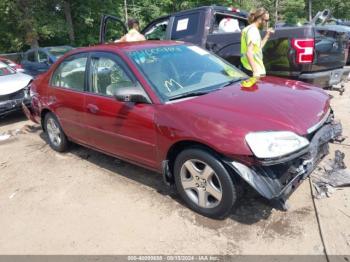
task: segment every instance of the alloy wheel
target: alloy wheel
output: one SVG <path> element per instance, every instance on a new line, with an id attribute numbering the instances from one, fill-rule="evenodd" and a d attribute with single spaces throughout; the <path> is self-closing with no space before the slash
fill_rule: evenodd
<path id="1" fill-rule="evenodd" d="M 61 138 L 61 131 L 58 125 L 54 119 L 53 118 L 49 118 L 47 122 L 47 126 L 46 127 L 48 135 L 50 140 L 55 146 L 59 147 L 61 143 L 62 139 Z"/>
<path id="2" fill-rule="evenodd" d="M 223 193 L 221 183 L 217 175 L 213 169 L 206 163 L 202 161 L 195 159 L 188 160 L 182 165 L 180 173 L 181 181 L 182 186 L 185 192 L 192 202 L 203 208 L 213 208 L 219 205 L 221 201 Z"/>

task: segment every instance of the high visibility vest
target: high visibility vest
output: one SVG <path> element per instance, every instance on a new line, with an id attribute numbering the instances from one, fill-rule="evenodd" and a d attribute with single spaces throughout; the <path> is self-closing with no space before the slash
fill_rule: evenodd
<path id="1" fill-rule="evenodd" d="M 252 24 L 243 29 L 241 36 L 241 62 L 244 67 L 248 70 L 252 71 L 252 69 L 249 63 L 247 55 L 248 47 L 249 43 L 252 42 L 254 46 L 253 51 L 253 57 L 256 64 L 259 75 L 266 75 L 266 72 L 265 67 L 263 61 L 263 55 L 261 45 L 261 38 L 260 33 L 253 23 Z"/>

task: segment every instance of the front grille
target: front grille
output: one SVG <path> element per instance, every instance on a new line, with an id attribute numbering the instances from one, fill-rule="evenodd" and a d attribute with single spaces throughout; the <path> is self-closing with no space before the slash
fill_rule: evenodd
<path id="1" fill-rule="evenodd" d="M 23 89 L 20 90 L 11 94 L 4 95 L 0 96 L 0 102 L 2 102 L 12 100 L 23 99 L 25 95 Z"/>

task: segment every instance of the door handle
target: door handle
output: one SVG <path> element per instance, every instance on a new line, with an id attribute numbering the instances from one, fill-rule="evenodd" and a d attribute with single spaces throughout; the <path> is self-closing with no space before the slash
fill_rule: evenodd
<path id="1" fill-rule="evenodd" d="M 87 107 L 88 110 L 92 113 L 96 114 L 99 110 L 98 106 L 97 106 L 93 104 L 88 104 Z"/>

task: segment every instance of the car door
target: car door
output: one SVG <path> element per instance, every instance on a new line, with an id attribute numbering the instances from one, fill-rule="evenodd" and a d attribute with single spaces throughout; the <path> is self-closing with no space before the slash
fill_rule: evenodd
<path id="1" fill-rule="evenodd" d="M 169 25 L 170 17 L 171 16 L 166 16 L 168 17 L 161 18 L 154 21 L 151 24 L 147 25 L 145 29 L 143 29 L 141 33 L 144 34 L 145 38 L 148 40 L 165 40 L 170 39 L 170 34 L 171 30 Z"/>
<path id="2" fill-rule="evenodd" d="M 48 90 L 47 97 L 48 102 L 51 108 L 57 116 L 64 131 L 68 137 L 81 143 L 87 144 L 87 137 L 83 120 L 85 115 L 86 78 L 86 71 L 88 56 L 87 52 L 70 56 L 61 62 L 52 75 Z"/>
<path id="3" fill-rule="evenodd" d="M 35 71 L 35 52 L 34 50 L 30 50 L 26 52 L 24 59 L 21 64 L 22 64 L 23 69 L 29 74 L 34 76 L 36 72 Z"/>
<path id="4" fill-rule="evenodd" d="M 171 40 L 178 40 L 187 42 L 195 44 L 199 46 L 205 47 L 205 38 L 203 37 L 205 30 L 205 12 L 191 11 L 190 12 L 184 13 L 179 14 L 174 17 L 174 21 L 171 30 Z"/>
<path id="5" fill-rule="evenodd" d="M 86 97 L 85 103 L 86 111 L 86 130 L 88 133 L 90 144 L 96 148 L 111 154 L 151 167 L 156 167 L 156 150 L 155 146 L 156 142 L 154 119 L 154 106 L 150 104 L 120 102 L 115 99 L 113 95 L 115 90 L 119 87 L 133 87 L 142 88 L 120 57 L 116 54 L 100 52 L 91 53 L 89 68 L 89 91 Z"/>
<path id="6" fill-rule="evenodd" d="M 49 62 L 49 58 L 47 53 L 42 50 L 38 50 L 37 57 L 37 61 L 35 66 L 36 68 L 37 73 L 40 74 L 46 72 L 49 68 L 50 67 Z"/>
<path id="7" fill-rule="evenodd" d="M 112 42 L 119 38 L 127 33 L 127 27 L 122 20 L 117 17 L 109 15 L 102 15 L 101 19 L 100 28 L 99 39 L 99 43 L 102 44 L 106 42 Z"/>

